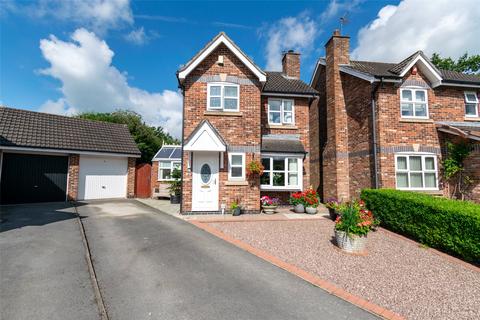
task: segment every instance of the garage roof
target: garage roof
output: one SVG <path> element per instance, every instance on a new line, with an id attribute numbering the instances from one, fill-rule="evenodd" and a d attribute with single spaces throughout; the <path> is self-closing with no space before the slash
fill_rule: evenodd
<path id="1" fill-rule="evenodd" d="M 135 143 L 126 125 L 81 119 L 44 113 L 16 109 L 0 106 L 0 147 L 14 147 L 48 149 L 54 149 L 122 154 L 137 156 L 141 154 Z"/>

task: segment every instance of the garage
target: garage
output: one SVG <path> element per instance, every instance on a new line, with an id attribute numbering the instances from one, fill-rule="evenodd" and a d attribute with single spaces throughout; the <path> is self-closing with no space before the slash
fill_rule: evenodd
<path id="1" fill-rule="evenodd" d="M 0 204 L 7 204 L 42 202 L 66 201 L 67 193 L 68 157 L 64 156 L 12 153 L 3 153 L 1 173 L 1 189 Z"/>
<path id="2" fill-rule="evenodd" d="M 80 155 L 80 162 L 79 184 L 78 197 L 79 200 L 103 199 L 114 198 L 125 198 L 127 190 L 128 158 L 120 157 L 99 157 Z"/>
<path id="3" fill-rule="evenodd" d="M 126 125 L 97 121 L 10 108 L 0 106 L 0 204 L 10 204 L 120 198 L 130 198 L 135 196 L 135 168 L 136 160 L 141 154 Z"/>

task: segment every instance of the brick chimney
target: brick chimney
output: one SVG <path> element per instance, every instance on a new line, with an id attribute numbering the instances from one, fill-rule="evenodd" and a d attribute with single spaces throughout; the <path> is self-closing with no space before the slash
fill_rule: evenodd
<path id="1" fill-rule="evenodd" d="M 349 200 L 350 196 L 349 175 L 348 142 L 348 121 L 339 64 L 349 64 L 349 37 L 345 36 L 341 36 L 339 31 L 335 30 L 332 36 L 325 45 L 326 49 L 326 90 L 327 128 L 327 143 L 324 155 L 323 165 L 325 198 L 334 197 L 338 199 Z"/>
<path id="2" fill-rule="evenodd" d="M 282 70 L 284 74 L 290 77 L 295 78 L 300 78 L 300 53 L 295 52 L 292 50 L 288 50 L 290 51 L 285 52 L 282 59 Z"/>

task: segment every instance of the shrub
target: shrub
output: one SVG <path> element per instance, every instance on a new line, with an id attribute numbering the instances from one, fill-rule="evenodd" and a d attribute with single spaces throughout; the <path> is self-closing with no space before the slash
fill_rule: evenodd
<path id="1" fill-rule="evenodd" d="M 480 264 L 480 205 L 469 202 L 434 197 L 429 195 L 411 192 L 387 189 L 374 190 L 366 189 L 362 191 L 361 198 L 365 201 L 366 205 L 381 221 L 381 225 L 388 229 L 412 238 L 424 244 L 441 250 L 476 264 Z"/>

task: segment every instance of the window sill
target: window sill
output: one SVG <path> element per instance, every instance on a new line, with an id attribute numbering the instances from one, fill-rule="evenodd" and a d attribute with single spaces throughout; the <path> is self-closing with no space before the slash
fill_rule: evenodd
<path id="1" fill-rule="evenodd" d="M 241 117 L 243 114 L 240 112 L 221 111 L 205 111 L 204 114 L 206 116 L 232 116 Z"/>
<path id="2" fill-rule="evenodd" d="M 243 181 L 245 180 L 239 181 L 229 180 L 225 182 L 225 185 L 228 186 L 248 186 L 248 181 Z"/>
<path id="3" fill-rule="evenodd" d="M 402 118 L 401 117 L 400 122 L 409 123 L 432 123 L 434 122 L 433 119 L 424 119 L 406 118 Z"/>
<path id="4" fill-rule="evenodd" d="M 281 191 L 290 192 L 297 191 L 301 191 L 301 188 L 299 187 L 278 187 L 266 186 L 268 185 L 262 186 L 261 184 L 260 189 L 263 191 Z"/>
<path id="5" fill-rule="evenodd" d="M 274 129 L 291 130 L 297 130 L 298 128 L 297 126 L 291 125 L 280 125 L 268 124 L 267 123 L 266 128 L 270 129 Z"/>
<path id="6" fill-rule="evenodd" d="M 464 121 L 471 121 L 478 122 L 480 121 L 480 117 L 466 117 L 465 116 Z"/>

